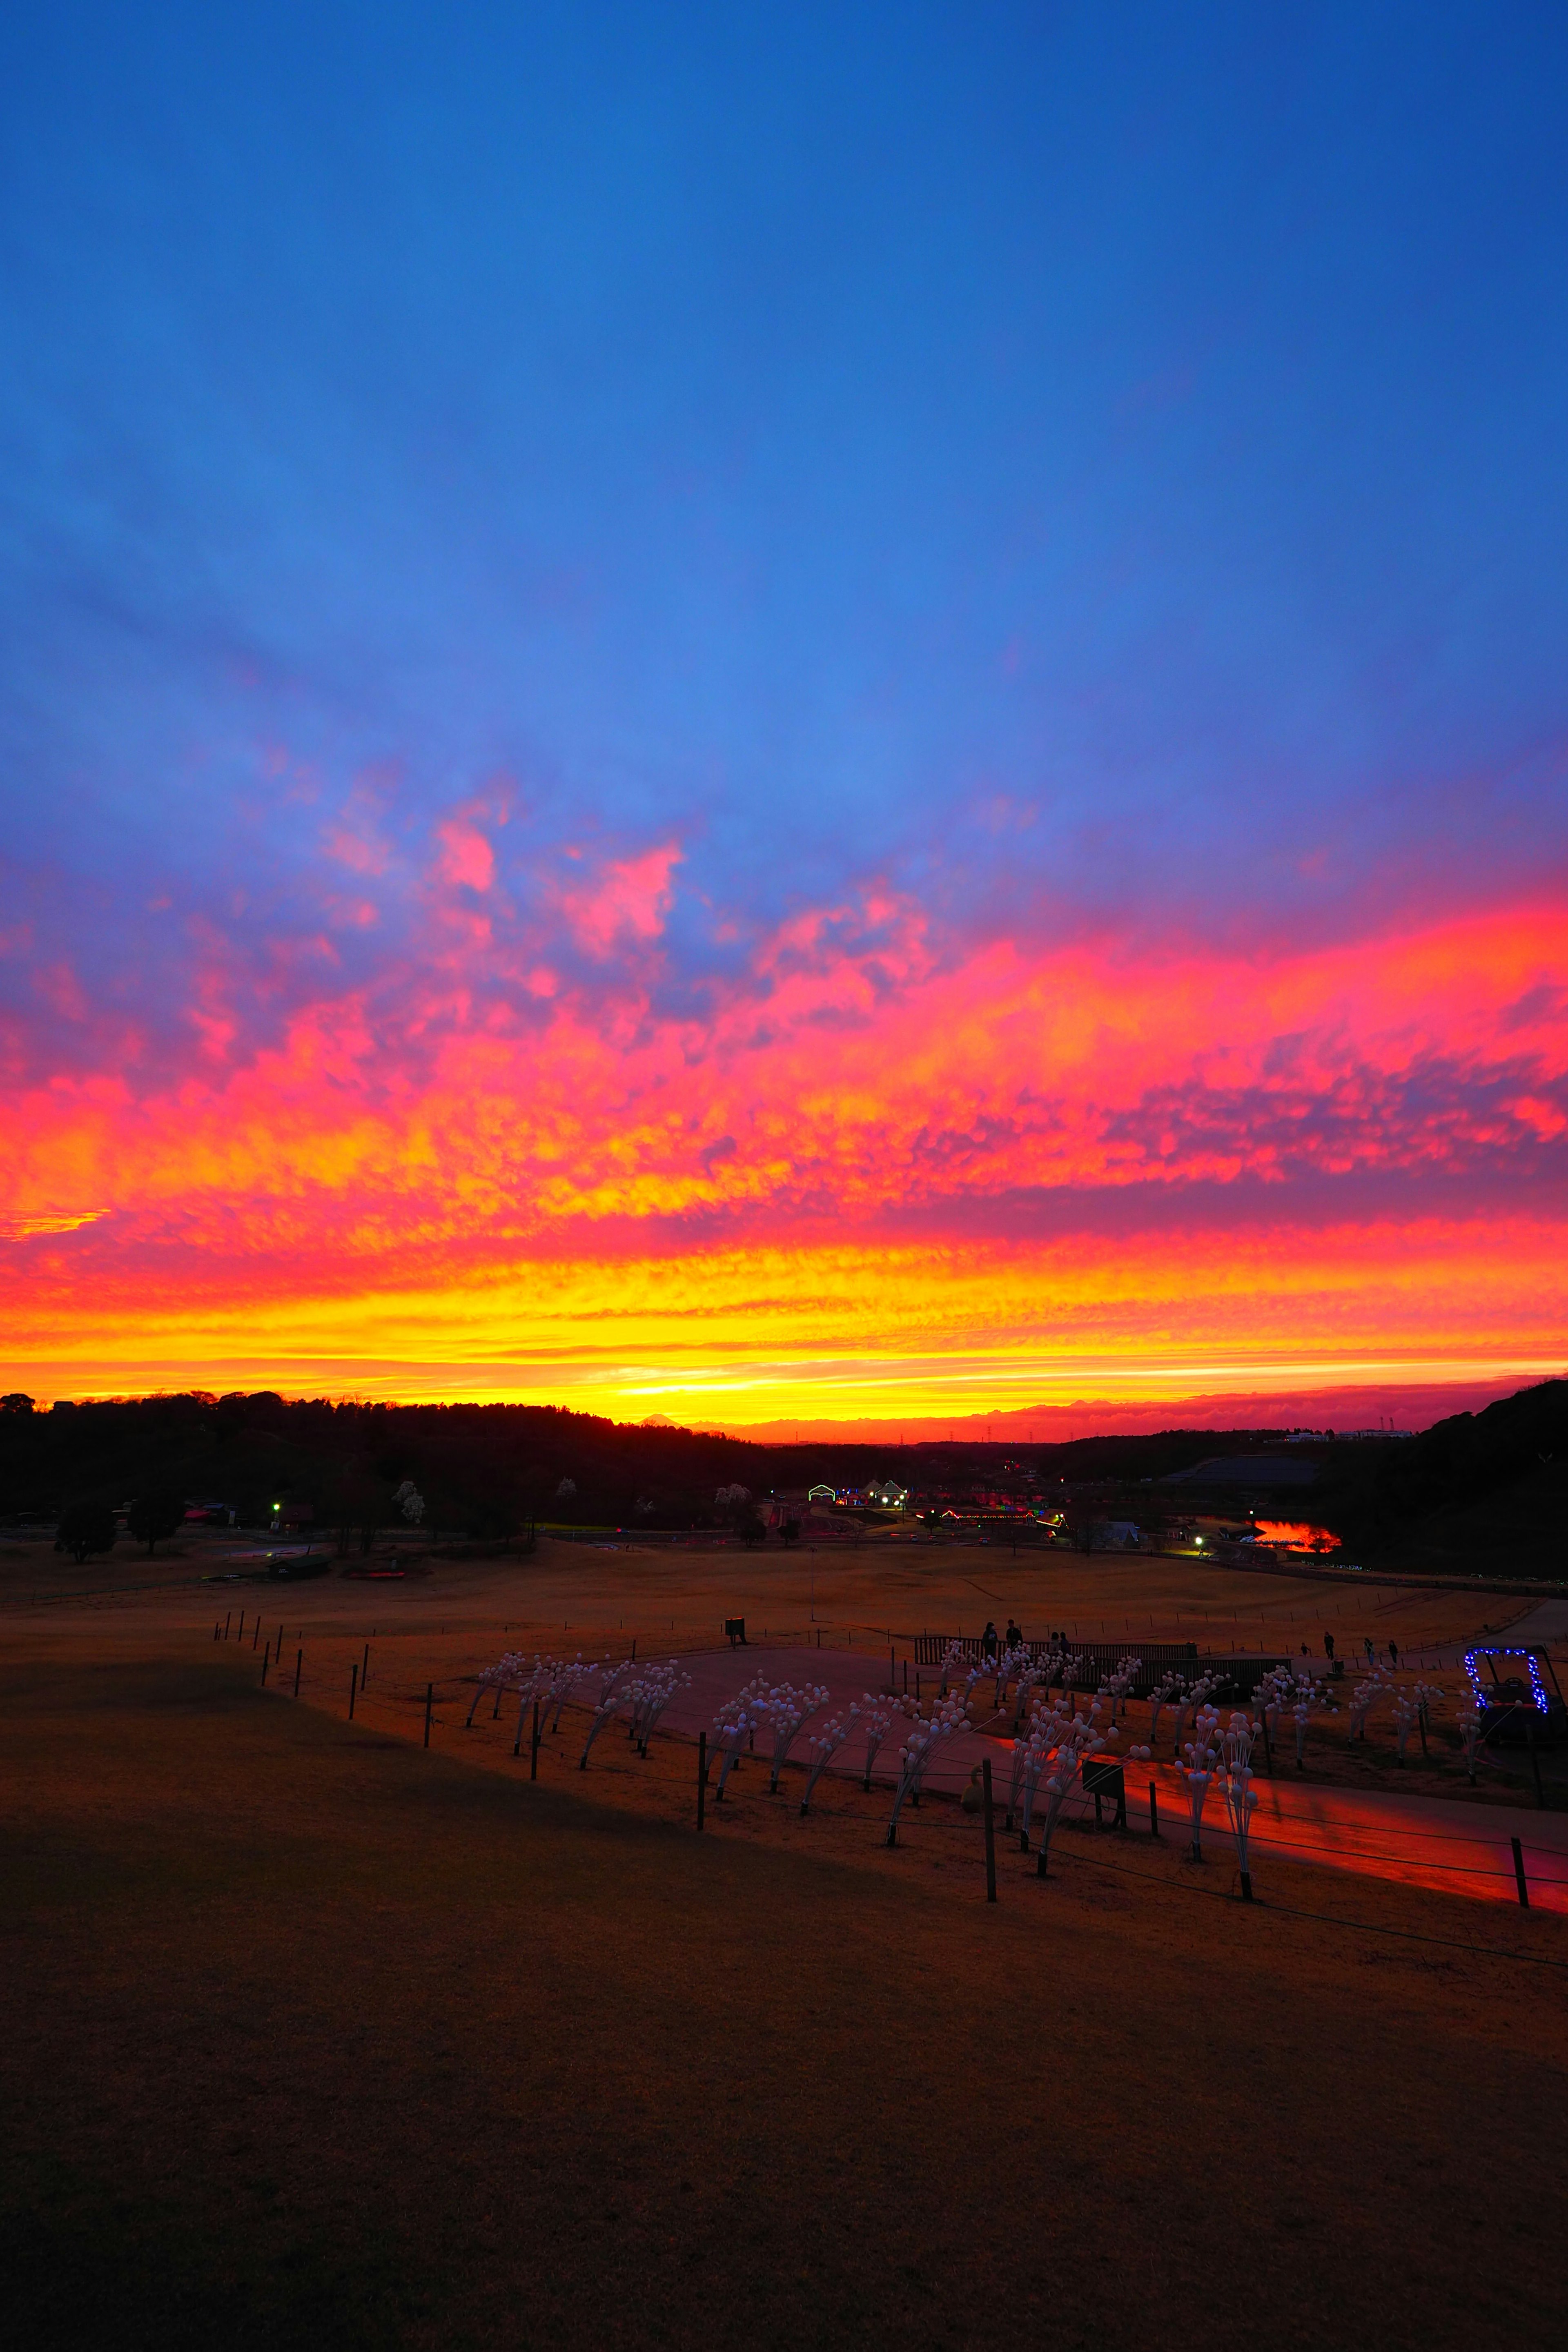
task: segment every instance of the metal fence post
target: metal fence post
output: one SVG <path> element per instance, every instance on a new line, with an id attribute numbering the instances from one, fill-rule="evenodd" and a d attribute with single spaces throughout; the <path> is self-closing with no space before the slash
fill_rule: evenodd
<path id="1" fill-rule="evenodd" d="M 986 1900 L 992 1904 L 997 1901 L 996 1887 L 992 1776 L 991 1760 L 987 1758 L 983 1760 L 983 1792 L 987 1894 Z"/>

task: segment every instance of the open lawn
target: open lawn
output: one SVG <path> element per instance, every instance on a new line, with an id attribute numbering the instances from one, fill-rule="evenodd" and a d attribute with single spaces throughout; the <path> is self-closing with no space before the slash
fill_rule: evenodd
<path id="1" fill-rule="evenodd" d="M 1237 2325 L 1279 2344 L 1496 2345 L 1558 2332 L 1568 1941 L 1561 1920 L 1271 1863 L 1268 1906 L 1205 1898 L 1153 1848 L 1068 1837 L 1047 1885 L 1013 1858 L 990 1907 L 974 1842 L 922 1825 L 896 1855 L 857 1835 L 754 1834 L 727 1819 L 709 1835 L 622 1798 L 624 1774 L 526 1780 L 259 1691 L 251 1653 L 205 1642 L 189 1594 L 7 1615 L 0 1746 L 8 1822 L 4 2250 L 16 2341 L 102 2346 L 762 2344 L 1204 2344 Z M 416 1587 L 304 1587 L 281 1598 L 321 1640 L 370 1614 L 401 1647 L 498 1597 L 488 1563 Z M 638 1564 L 576 1556 L 508 1571 L 514 1603 L 595 1602 Z M 671 1564 L 658 1560 L 634 1589 L 645 1617 Z"/>

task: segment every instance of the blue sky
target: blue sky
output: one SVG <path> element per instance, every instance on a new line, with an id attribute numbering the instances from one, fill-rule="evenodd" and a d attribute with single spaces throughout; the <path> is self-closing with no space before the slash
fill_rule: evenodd
<path id="1" fill-rule="evenodd" d="M 520 779 L 544 834 L 688 840 L 687 885 L 747 917 L 866 871 L 904 874 L 968 923 L 1045 901 L 1128 914 L 1261 892 L 1314 921 L 1340 921 L 1369 865 L 1378 887 L 1448 888 L 1447 835 L 1468 888 L 1562 845 L 1564 19 L 1549 9 L 1093 10 L 1037 8 L 16 10 L 5 60 L 5 757 L 12 848 L 58 872 L 167 873 L 175 893 L 253 862 L 257 746 L 283 741 L 338 793 L 367 762 L 391 769 L 409 824 L 500 768 Z M 285 891 L 295 836 L 281 812 L 258 856 Z"/>

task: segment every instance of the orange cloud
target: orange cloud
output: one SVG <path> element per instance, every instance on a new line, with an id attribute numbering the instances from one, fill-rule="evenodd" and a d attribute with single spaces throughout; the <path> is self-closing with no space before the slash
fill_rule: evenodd
<path id="1" fill-rule="evenodd" d="M 1011 940 L 942 954 L 920 910 L 890 898 L 804 914 L 779 929 L 721 992 L 664 1010 L 661 932 L 678 853 L 670 845 L 614 866 L 566 897 L 575 935 L 598 954 L 628 939 L 647 954 L 595 990 L 484 927 L 447 935 L 401 997 L 384 980 L 318 997 L 238 1071 L 195 1063 L 163 1094 L 134 1095 L 123 1076 L 59 1077 L 20 1097 L 0 1137 L 0 1191 L 15 1223 L 87 1198 L 113 1213 L 88 1232 L 38 1225 L 10 1252 L 7 1381 L 52 1364 L 115 1390 L 218 1373 L 318 1386 L 371 1378 L 408 1393 L 525 1393 L 741 1421 L 1021 1406 L 1039 1396 L 1392 1378 L 1487 1377 L 1568 1359 L 1563 1139 L 1568 1129 L 1568 926 L 1553 902 L 1270 957 Z"/>

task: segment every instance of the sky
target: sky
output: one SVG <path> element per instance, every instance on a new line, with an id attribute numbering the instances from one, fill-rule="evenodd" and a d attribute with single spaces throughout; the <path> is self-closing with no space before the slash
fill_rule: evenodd
<path id="1" fill-rule="evenodd" d="M 1279 1415 L 1331 1393 L 1419 1418 L 1568 1366 L 1568 17 L 1551 6 L 567 5 L 20 5 L 0 31 L 0 1381 L 44 1399 L 172 1388 L 536 1400 L 729 1428 L 941 1428 L 988 1415 Z"/>

